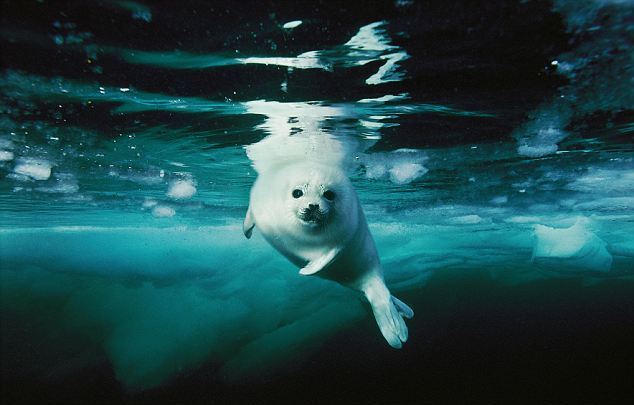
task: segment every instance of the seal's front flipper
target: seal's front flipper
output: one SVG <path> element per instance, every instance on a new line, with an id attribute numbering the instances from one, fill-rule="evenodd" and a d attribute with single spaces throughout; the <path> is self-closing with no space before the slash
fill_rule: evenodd
<path id="1" fill-rule="evenodd" d="M 253 230 L 255 226 L 255 222 L 251 209 L 249 205 L 243 224 L 243 232 L 246 238 L 249 239 L 252 235 Z"/>
<path id="2" fill-rule="evenodd" d="M 304 267 L 299 271 L 299 274 L 304 275 L 312 275 L 322 270 L 330 264 L 337 256 L 341 250 L 341 248 L 333 248 L 324 255 L 320 257 L 316 260 L 311 261 Z"/>
<path id="3" fill-rule="evenodd" d="M 388 343 L 394 348 L 401 348 L 408 338 L 408 330 L 403 318 L 411 318 L 414 314 L 411 308 L 396 298 L 392 296 L 382 280 L 378 279 L 367 286 L 364 292 L 367 299 L 370 304 L 378 326 L 382 334 Z"/>

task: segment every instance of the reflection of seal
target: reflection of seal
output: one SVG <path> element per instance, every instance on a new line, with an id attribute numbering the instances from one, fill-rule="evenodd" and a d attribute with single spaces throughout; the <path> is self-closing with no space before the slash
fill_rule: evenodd
<path id="1" fill-rule="evenodd" d="M 243 230 L 246 237 L 250 238 L 256 224 L 268 242 L 301 269 L 300 274 L 315 275 L 338 282 L 364 294 L 371 306 L 378 325 L 384 337 L 392 347 L 400 348 L 407 339 L 408 333 L 403 317 L 411 318 L 414 312 L 406 305 L 391 295 L 384 282 L 377 252 L 364 215 L 355 192 L 343 171 L 335 167 L 312 163 L 287 163 L 259 175 L 251 191 L 250 205 L 245 218 Z"/>

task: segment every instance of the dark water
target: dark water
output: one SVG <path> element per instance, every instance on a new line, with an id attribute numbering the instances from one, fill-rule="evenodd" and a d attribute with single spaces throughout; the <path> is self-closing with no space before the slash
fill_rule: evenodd
<path id="1" fill-rule="evenodd" d="M 634 4 L 628 0 L 447 2 L 402 0 L 367 4 L 326 2 L 82 1 L 24 1 L 2 1 L 0 95 L 0 271 L 2 403 L 277 403 L 283 400 L 305 403 L 623 403 L 633 395 L 634 240 Z M 258 165 L 327 147 L 322 161 L 346 165 L 363 206 L 382 261 L 387 285 L 417 313 L 409 323 L 409 340 L 401 350 L 391 349 L 380 335 L 370 311 L 352 291 L 322 279 L 302 277 L 256 233 L 247 242 L 241 228 Z M 308 133 L 319 145 L 259 148 L 274 136 L 300 140 Z"/>

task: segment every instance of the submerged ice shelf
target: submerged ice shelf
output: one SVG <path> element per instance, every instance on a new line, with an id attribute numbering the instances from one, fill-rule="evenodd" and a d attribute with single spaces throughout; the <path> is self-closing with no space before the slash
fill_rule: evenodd
<path id="1" fill-rule="evenodd" d="M 535 243 L 533 249 L 533 260 L 542 265 L 562 266 L 565 262 L 569 262 L 570 267 L 582 270 L 605 272 L 610 270 L 613 258 L 606 248 L 606 243 L 588 229 L 587 219 L 579 218 L 572 227 L 559 229 L 541 225 L 535 225 Z"/>
<path id="2" fill-rule="evenodd" d="M 156 218 L 156 221 L 172 221 L 172 225 L 137 227 L 74 226 L 26 228 L 1 228 L 0 233 L 2 272 L 2 301 L 24 315 L 65 325 L 64 336 L 85 339 L 103 350 L 113 365 L 118 378 L 128 386 L 140 388 L 154 386 L 182 370 L 210 360 L 224 364 L 222 373 L 228 378 L 244 378 L 263 369 L 273 369 L 291 356 L 301 359 L 320 341 L 366 318 L 362 304 L 344 288 L 330 282 L 298 276 L 294 267 L 273 253 L 259 235 L 247 243 L 241 233 L 240 218 L 225 218 L 229 225 L 208 227 L 186 225 L 174 218 Z M 584 276 L 593 281 L 606 277 L 633 277 L 634 249 L 628 236 L 634 232 L 630 222 L 607 217 L 602 223 L 601 238 L 589 230 L 589 220 L 569 217 L 542 217 L 504 222 L 480 212 L 479 221 L 458 221 L 468 209 L 445 208 L 445 218 L 438 218 L 434 209 L 378 215 L 377 207 L 369 207 L 369 223 L 383 261 L 387 283 L 395 293 L 406 291 L 424 294 L 426 281 L 436 273 L 486 271 L 503 282 L 515 285 L 552 277 Z M 42 338 L 49 336 L 45 324 L 38 321 Z M 123 224 L 131 214 L 118 214 L 116 219 Z M 535 224 L 534 220 L 552 225 L 556 228 Z M 90 356 L 100 357 L 98 350 Z"/>

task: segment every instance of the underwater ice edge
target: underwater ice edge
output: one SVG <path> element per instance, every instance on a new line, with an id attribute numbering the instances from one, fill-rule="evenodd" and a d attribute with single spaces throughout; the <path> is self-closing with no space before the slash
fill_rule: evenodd
<path id="1" fill-rule="evenodd" d="M 182 370 L 212 359 L 223 363 L 223 373 L 237 378 L 296 356 L 346 325 L 366 316 L 359 303 L 344 290 L 315 280 L 302 280 L 260 240 L 247 245 L 235 220 L 241 215 L 253 173 L 241 145 L 192 154 L 207 145 L 205 133 L 188 137 L 176 145 L 163 128 L 148 128 L 108 140 L 95 133 L 8 118 L 2 121 L 2 208 L 2 290 L 3 307 L 44 319 L 100 349 L 82 356 L 77 367 L 108 357 L 121 381 L 132 387 L 151 387 Z M 115 111 L 126 114 L 147 110 L 234 116 L 245 113 L 259 116 L 262 132 L 305 130 L 332 125 L 339 133 L 357 134 L 359 144 L 350 165 L 392 288 L 397 291 L 421 289 L 432 271 L 491 267 L 512 283 L 563 273 L 586 276 L 591 283 L 606 277 L 632 278 L 632 169 L 631 144 L 578 160 L 574 151 L 559 148 L 566 139 L 562 129 L 575 115 L 563 112 L 554 126 L 549 120 L 541 132 L 524 129 L 559 110 L 546 101 L 517 133 L 517 142 L 499 146 L 482 145 L 423 151 L 410 149 L 373 153 L 367 149 L 382 136 L 381 129 L 399 124 L 398 117 L 424 113 L 451 116 L 488 114 L 442 106 L 408 102 L 405 92 L 361 99 L 354 103 L 284 103 L 262 100 L 241 102 L 180 98 L 136 90 L 125 85 L 116 88 L 64 79 L 52 80 L 18 71 L 4 71 L 2 85 L 4 98 L 31 100 L 59 98 L 60 102 L 118 103 Z M 376 80 L 402 81 L 407 73 L 397 63 L 409 54 L 390 42 L 385 21 L 359 27 L 358 35 L 337 48 L 315 52 L 313 69 L 347 68 L 366 60 L 380 62 L 378 69 L 364 78 L 365 86 Z M 415 187 L 445 165 L 447 155 L 455 161 L 486 162 L 493 150 L 499 158 L 497 169 L 506 167 L 503 159 L 523 156 L 547 158 L 525 163 L 527 173 L 502 173 L 497 177 L 455 165 L 466 190 L 482 193 L 480 202 L 458 200 L 422 206 L 419 201 L 433 201 L 430 191 Z M 626 2 L 595 2 L 587 12 L 562 1 L 554 7 L 586 25 L 607 9 L 625 16 L 632 12 Z M 260 63 L 303 69 L 305 55 L 298 60 L 242 59 L 239 64 Z M 619 100 L 598 106 L 614 111 L 632 108 L 626 85 Z M 403 186 L 412 194 L 385 204 L 385 189 L 397 192 Z M 617 71 L 631 72 L 630 60 L 602 60 Z M 593 110 L 582 103 L 586 110 L 573 103 L 567 108 L 587 114 Z M 58 330 L 42 323 L 43 337 Z M 631 124 L 614 129 L 631 135 Z M 582 79 L 569 87 L 594 85 Z M 250 252 L 248 257 L 235 258 L 235 252 Z M 153 62 L 127 59 L 130 64 Z"/>

